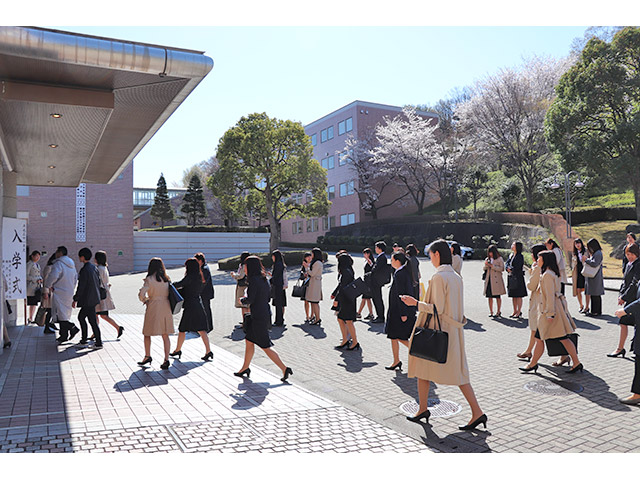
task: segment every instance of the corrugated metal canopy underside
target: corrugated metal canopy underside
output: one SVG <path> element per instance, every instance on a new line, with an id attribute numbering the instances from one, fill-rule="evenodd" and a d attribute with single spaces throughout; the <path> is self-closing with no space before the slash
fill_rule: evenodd
<path id="1" fill-rule="evenodd" d="M 17 183 L 23 185 L 76 186 L 80 183 L 109 183 L 114 180 L 211 68 L 212 61 L 197 52 L 177 52 L 177 57 L 192 56 L 205 58 L 205 67 L 197 65 L 204 74 L 185 76 L 167 74 L 163 77 L 158 74 L 168 71 L 166 49 L 159 47 L 154 50 L 165 49 L 161 58 L 152 58 L 148 63 L 139 53 L 135 59 L 131 54 L 119 56 L 117 68 L 112 67 L 114 54 L 108 61 L 69 62 L 68 58 L 47 58 L 15 47 L 3 49 L 2 38 L 3 30 L 10 29 L 15 38 L 18 27 L 0 27 L 0 152 L 6 167 L 17 172 Z M 132 63 L 145 65 L 143 72 L 133 70 L 135 65 L 122 65 L 122 59 L 132 58 Z M 148 53 L 153 48 L 138 44 L 138 52 Z M 21 29 L 38 34 L 43 34 L 41 29 Z M 95 43 L 107 44 L 108 40 L 96 38 Z M 56 38 L 64 34 L 45 30 Z M 180 68 L 189 62 L 179 58 Z M 67 34 L 75 41 L 81 36 Z M 151 60 L 157 64 L 155 72 Z"/>

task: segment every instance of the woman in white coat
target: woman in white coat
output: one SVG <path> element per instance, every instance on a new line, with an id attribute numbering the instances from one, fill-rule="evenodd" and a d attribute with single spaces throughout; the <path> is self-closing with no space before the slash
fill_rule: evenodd
<path id="1" fill-rule="evenodd" d="M 116 309 L 110 290 L 109 275 L 107 259 L 107 255 L 105 251 L 97 251 L 94 258 L 103 287 L 106 289 L 107 295 L 105 299 L 101 300 L 100 304 L 96 307 L 96 315 L 104 320 L 116 329 L 117 333 L 117 338 L 120 338 L 124 330 L 124 327 L 119 325 L 116 321 L 109 316 L 109 311 Z"/>
<path id="2" fill-rule="evenodd" d="M 401 295 L 402 301 L 409 306 L 418 306 L 419 315 L 410 339 L 410 348 L 416 328 L 425 326 L 429 314 L 433 314 L 435 306 L 439 316 L 442 330 L 448 333 L 448 351 L 446 363 L 441 364 L 409 355 L 408 377 L 418 377 L 419 410 L 416 416 L 406 418 L 411 421 L 418 422 L 422 419 L 428 419 L 430 415 L 428 408 L 428 396 L 431 382 L 459 386 L 472 411 L 472 417 L 468 424 L 459 426 L 459 430 L 474 430 L 480 423 L 486 427 L 487 419 L 479 405 L 470 382 L 464 343 L 463 327 L 466 322 L 463 309 L 463 280 L 453 269 L 451 251 L 445 240 L 433 242 L 429 250 L 432 265 L 436 268 L 436 272 L 429 282 L 424 302 L 419 302 L 411 296 Z M 434 328 L 434 320 L 428 326 Z"/>

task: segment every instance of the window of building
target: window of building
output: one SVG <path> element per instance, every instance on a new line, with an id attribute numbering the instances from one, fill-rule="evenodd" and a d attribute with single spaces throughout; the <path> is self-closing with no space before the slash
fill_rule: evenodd
<path id="1" fill-rule="evenodd" d="M 292 223 L 292 233 L 295 234 L 299 234 L 303 232 L 303 222 L 301 221 L 297 221 Z"/>
<path id="2" fill-rule="evenodd" d="M 122 219 L 123 218 L 123 214 L 122 213 L 118 213 L 117 216 L 118 219 Z"/>
<path id="3" fill-rule="evenodd" d="M 301 204 L 303 199 L 303 194 L 299 193 L 294 193 L 296 194 L 292 194 L 290 198 L 292 202 L 297 204 Z"/>
<path id="4" fill-rule="evenodd" d="M 323 158 L 321 162 L 321 166 L 327 170 L 335 168 L 334 155 Z"/>
<path id="5" fill-rule="evenodd" d="M 354 224 L 355 222 L 355 213 L 348 213 L 350 214 L 345 214 L 341 215 L 341 226 L 345 226 L 347 225 Z"/>
<path id="6" fill-rule="evenodd" d="M 317 218 L 307 219 L 307 232 L 314 232 L 318 231 L 318 227 L 319 223 Z"/>
<path id="7" fill-rule="evenodd" d="M 306 202 L 309 203 L 313 201 L 313 193 L 309 191 L 307 192 L 306 193 Z"/>
<path id="8" fill-rule="evenodd" d="M 330 229 L 336 226 L 336 218 L 335 216 L 331 216 L 330 218 L 329 216 L 329 229 Z"/>
<path id="9" fill-rule="evenodd" d="M 16 195 L 19 196 L 29 196 L 29 186 L 17 185 L 16 188 Z"/>
<path id="10" fill-rule="evenodd" d="M 29 212 L 27 211 L 18 211 L 16 215 L 16 218 L 27 219 L 29 218 Z"/>
<path id="11" fill-rule="evenodd" d="M 321 143 L 323 143 L 327 141 L 327 131 L 328 130 L 324 129 L 322 130 L 321 131 Z"/>
<path id="12" fill-rule="evenodd" d="M 349 132 L 353 130 L 353 126 L 352 117 L 349 117 L 345 122 L 346 132 Z"/>
<path id="13" fill-rule="evenodd" d="M 355 185 L 353 180 L 348 182 L 340 184 L 340 196 L 342 197 L 354 194 L 356 189 L 354 187 Z"/>
<path id="14" fill-rule="evenodd" d="M 346 132 L 345 121 L 342 121 L 338 123 L 338 132 L 339 136 L 345 134 Z"/>
<path id="15" fill-rule="evenodd" d="M 333 126 L 329 126 L 327 130 L 327 140 L 330 140 L 334 138 L 334 128 Z"/>
<path id="16" fill-rule="evenodd" d="M 41 213 L 41 217 L 45 218 L 48 217 L 48 212 L 44 211 L 39 212 Z"/>
<path id="17" fill-rule="evenodd" d="M 335 197 L 335 185 L 332 185 L 327 187 L 328 200 L 333 200 Z"/>
<path id="18" fill-rule="evenodd" d="M 316 146 L 317 144 L 317 134 L 312 134 L 311 136 L 311 140 L 312 146 Z"/>

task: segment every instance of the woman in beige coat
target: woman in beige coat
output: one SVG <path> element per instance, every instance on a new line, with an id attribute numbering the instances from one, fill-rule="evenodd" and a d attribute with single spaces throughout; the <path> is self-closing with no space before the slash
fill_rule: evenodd
<path id="1" fill-rule="evenodd" d="M 462 430 L 472 430 L 482 423 L 486 427 L 487 418 L 480 407 L 470 383 L 464 343 L 463 327 L 466 322 L 463 310 L 463 280 L 453 269 L 451 252 L 445 240 L 440 240 L 433 243 L 430 248 L 430 258 L 436 272 L 431 279 L 425 297 L 425 302 L 419 302 L 411 296 L 401 296 L 402 301 L 409 306 L 418 305 L 419 315 L 410 338 L 410 348 L 416 328 L 425 326 L 428 314 L 433 314 L 435 305 L 439 316 L 442 330 L 448 333 L 448 351 L 446 363 L 441 364 L 409 355 L 408 368 L 408 377 L 418 377 L 419 410 L 416 416 L 406 418 L 411 421 L 418 422 L 423 418 L 428 419 L 430 415 L 428 408 L 428 396 L 431 382 L 458 386 L 472 409 L 472 417 L 469 423 L 458 428 Z M 429 326 L 435 328 L 433 320 Z"/>
<path id="2" fill-rule="evenodd" d="M 309 324 L 318 325 L 321 323 L 320 314 L 320 308 L 319 303 L 322 299 L 322 279 L 323 265 L 322 261 L 323 257 L 320 249 L 316 247 L 312 249 L 312 258 L 308 273 L 309 280 L 305 294 L 305 300 L 310 303 L 311 307 L 312 318 Z"/>
<path id="3" fill-rule="evenodd" d="M 538 320 L 538 328 L 535 336 L 542 341 L 536 343 L 530 363 L 525 367 L 519 369 L 526 373 L 532 371 L 537 372 L 538 362 L 544 350 L 544 340 L 553 339 L 560 340 L 573 362 L 574 367 L 568 371 L 572 373 L 583 370 L 583 366 L 579 360 L 575 346 L 567 336 L 575 331 L 575 325 L 567 307 L 566 299 L 561 292 L 561 277 L 555 253 L 551 251 L 542 251 L 539 256 L 541 263 L 541 275 L 538 289 L 540 293 L 540 310 Z"/>
<path id="4" fill-rule="evenodd" d="M 493 245 L 488 248 L 487 255 L 483 268 L 484 288 L 485 297 L 487 297 L 490 311 L 490 316 L 493 317 L 493 299 L 495 298 L 497 302 L 497 312 L 495 316 L 501 317 L 501 295 L 506 294 L 502 273 L 505 269 L 504 261 L 500 255 L 496 246 Z"/>
<path id="5" fill-rule="evenodd" d="M 516 354 L 518 358 L 523 359 L 530 360 L 532 356 L 532 352 L 536 342 L 540 340 L 535 337 L 538 326 L 538 319 L 540 312 L 541 295 L 538 289 L 541 275 L 541 261 L 539 255 L 546 248 L 544 244 L 536 244 L 531 249 L 532 255 L 534 260 L 530 270 L 530 276 L 527 287 L 531 294 L 529 302 L 528 319 L 530 334 L 530 340 L 525 352 Z"/>
<path id="6" fill-rule="evenodd" d="M 148 268 L 148 275 L 144 280 L 144 284 L 139 293 L 139 298 L 146 306 L 143 328 L 145 355 L 144 359 L 137 363 L 142 366 L 153 361 L 150 354 L 151 344 L 151 336 L 162 336 L 164 348 L 164 363 L 160 365 L 162 369 L 169 369 L 170 342 L 169 335 L 174 333 L 173 317 L 169 300 L 169 284 L 170 280 L 166 273 L 165 267 L 161 258 L 155 257 L 150 260 Z"/>

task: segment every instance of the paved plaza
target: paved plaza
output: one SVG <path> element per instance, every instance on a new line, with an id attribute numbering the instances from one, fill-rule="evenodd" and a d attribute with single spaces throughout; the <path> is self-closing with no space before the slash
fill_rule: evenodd
<path id="1" fill-rule="evenodd" d="M 522 375 L 517 368 L 525 364 L 514 356 L 525 349 L 529 335 L 527 320 L 489 319 L 486 299 L 482 297 L 481 261 L 465 261 L 463 269 L 466 314 L 465 341 L 473 388 L 488 419 L 487 431 L 461 432 L 456 427 L 469 421 L 470 411 L 457 386 L 435 385 L 431 390 L 432 415 L 428 425 L 411 424 L 405 418 L 417 398 L 416 380 L 406 377 L 407 351 L 401 346 L 402 372 L 383 369 L 392 362 L 390 343 L 381 324 L 355 322 L 362 351 L 337 351 L 340 335 L 329 297 L 336 284 L 335 258 L 329 258 L 323 279 L 322 325 L 305 325 L 302 301 L 288 297 L 284 328 L 274 327 L 271 332 L 275 350 L 294 372 L 287 383 L 280 382 L 281 371 L 257 348 L 248 380 L 232 376 L 241 367 L 244 345 L 242 330 L 235 328 L 242 315 L 233 306 L 235 283 L 229 275 L 211 264 L 215 289 L 212 363 L 199 360 L 205 351 L 200 339 L 188 334 L 181 360 L 173 360 L 169 371 L 161 371 L 162 351 L 160 338 L 153 338 L 151 369 L 136 366 L 143 354 L 141 329 L 145 307 L 136 299 L 144 273 L 111 277 L 112 291 L 117 308 L 113 316 L 126 330 L 118 341 L 113 328 L 102 322 L 104 349 L 96 351 L 68 342 L 58 347 L 52 335 L 44 336 L 40 327 L 21 326 L 9 329 L 14 345 L 0 356 L 0 452 L 50 451 L 99 452 L 125 451 L 216 452 L 640 452 L 640 439 L 637 434 L 638 408 L 621 405 L 616 398 L 628 395 L 633 374 L 632 359 L 605 357 L 617 344 L 619 329 L 614 316 L 617 295 L 609 290 L 603 299 L 603 317 L 591 318 L 578 314 L 578 303 L 572 296 L 567 299 L 580 333 L 579 354 L 586 371 L 568 376 L 566 367 L 551 367 L 552 358 L 543 356 L 538 374 Z M 429 279 L 434 270 L 429 262 L 421 258 L 422 279 Z M 502 310 L 504 317 L 511 313 L 511 301 L 504 296 Z M 295 281 L 299 266 L 289 266 L 289 285 Z M 355 258 L 356 275 L 363 273 L 363 259 Z M 168 272 L 175 281 L 182 277 L 182 268 Z"/>

